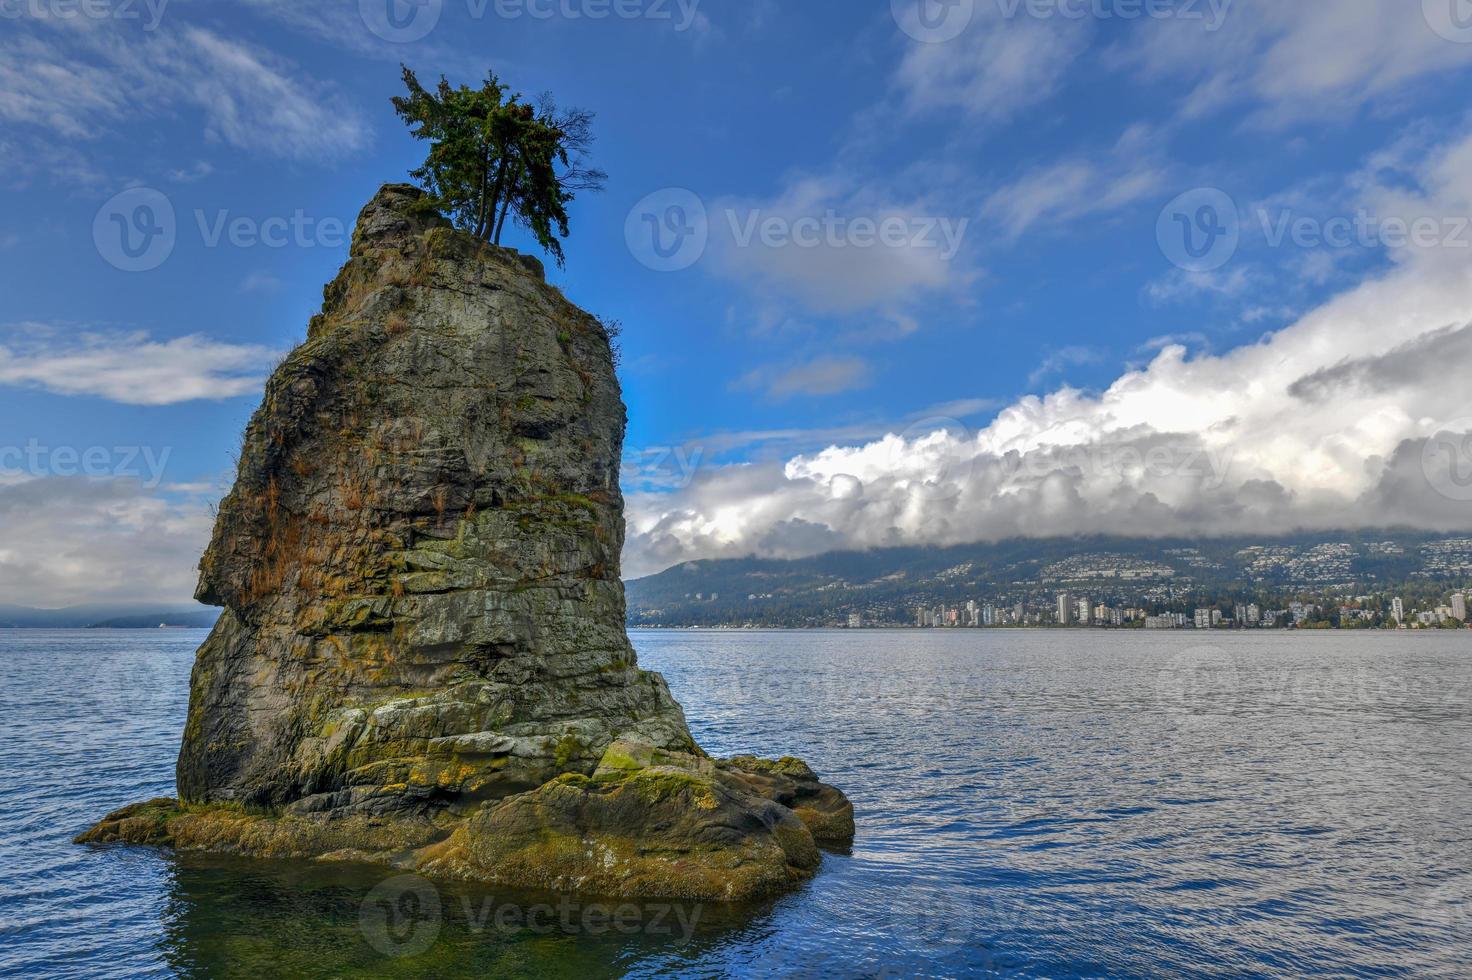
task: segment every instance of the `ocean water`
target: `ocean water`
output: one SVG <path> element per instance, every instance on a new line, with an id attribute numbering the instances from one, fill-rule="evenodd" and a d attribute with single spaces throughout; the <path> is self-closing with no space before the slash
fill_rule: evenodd
<path id="1" fill-rule="evenodd" d="M 113 807 L 170 792 L 193 651 L 205 634 L 195 631 L 0 632 L 0 975 L 33 977 L 668 976 L 1037 976 L 1041 977 L 1472 976 L 1472 634 L 1385 634 L 1005 632 L 636 632 L 642 664 L 665 673 L 699 740 L 713 753 L 797 754 L 849 794 L 859 811 L 853 853 L 828 856 L 814 881 L 786 897 L 751 906 L 605 901 L 429 883 L 371 868 L 242 861 L 70 844 L 70 838 Z"/>

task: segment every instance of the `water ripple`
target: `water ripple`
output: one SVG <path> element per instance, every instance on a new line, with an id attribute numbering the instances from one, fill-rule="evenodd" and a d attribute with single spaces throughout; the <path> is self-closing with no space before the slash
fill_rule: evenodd
<path id="1" fill-rule="evenodd" d="M 713 753 L 799 754 L 855 800 L 860 832 L 850 855 L 827 855 L 821 875 L 798 892 L 752 907 L 703 906 L 688 933 L 661 932 L 645 921 L 635 935 L 491 929 L 474 911 L 495 900 L 528 909 L 556 897 L 441 885 L 434 941 L 422 954 L 391 956 L 370 942 L 359 913 L 386 875 L 380 870 L 74 847 L 69 838 L 111 808 L 170 792 L 197 631 L 0 632 L 0 735 L 7 749 L 0 796 L 0 976 L 48 977 L 279 975 L 306 976 L 1006 976 L 1094 977 L 1321 975 L 1375 977 L 1463 975 L 1472 953 L 1472 800 L 1468 787 L 1472 653 L 1466 634 L 1353 638 L 1271 634 L 1213 637 L 1211 647 L 1180 636 L 997 632 L 636 633 L 642 664 L 665 672 L 699 739 Z"/>

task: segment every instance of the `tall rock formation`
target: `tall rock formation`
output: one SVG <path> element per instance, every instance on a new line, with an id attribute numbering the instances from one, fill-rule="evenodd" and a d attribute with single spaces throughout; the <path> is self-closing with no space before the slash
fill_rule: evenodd
<path id="1" fill-rule="evenodd" d="M 538 261 L 480 243 L 424 209 L 416 188 L 390 184 L 361 213 L 349 256 L 303 343 L 275 372 L 245 436 L 236 484 L 222 504 L 196 597 L 226 610 L 197 656 L 178 772 L 179 801 L 151 801 L 111 815 L 79 841 L 121 840 L 251 854 L 370 860 L 452 876 L 613 894 L 743 899 L 807 877 L 818 864 L 817 844 L 845 845 L 853 838 L 852 808 L 798 760 L 710 760 L 695 743 L 662 678 L 639 669 L 624 630 L 624 596 L 619 571 L 624 515 L 617 470 L 626 420 L 605 328 L 544 282 Z"/>

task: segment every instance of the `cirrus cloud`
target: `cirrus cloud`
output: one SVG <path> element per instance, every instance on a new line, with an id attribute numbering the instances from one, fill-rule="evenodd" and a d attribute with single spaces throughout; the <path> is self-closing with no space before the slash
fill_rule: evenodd
<path id="1" fill-rule="evenodd" d="M 219 400 L 257 392 L 280 353 L 264 346 L 231 344 L 196 335 L 157 341 L 144 332 L 85 332 L 73 337 L 63 335 L 57 328 L 31 324 L 9 330 L 10 336 L 0 341 L 0 385 L 38 388 L 59 395 L 93 396 L 125 404 L 160 406 L 198 400 Z"/>

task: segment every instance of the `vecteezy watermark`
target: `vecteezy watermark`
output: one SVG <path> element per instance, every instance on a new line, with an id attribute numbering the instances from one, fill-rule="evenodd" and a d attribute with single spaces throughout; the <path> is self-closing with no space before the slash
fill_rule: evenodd
<path id="1" fill-rule="evenodd" d="M 662 902 L 584 902 L 565 895 L 554 902 L 528 904 L 500 901 L 491 896 L 475 899 L 463 893 L 458 902 L 446 903 L 433 882 L 413 874 L 387 879 L 373 888 L 360 904 L 359 923 L 363 937 L 373 949 L 386 956 L 399 958 L 423 955 L 437 942 L 449 914 L 461 915 L 466 931 L 477 936 L 492 930 L 505 934 L 563 935 L 642 935 L 690 940 L 705 909 L 698 903 Z"/>
<path id="2" fill-rule="evenodd" d="M 1009 453 L 1002 457 L 1002 467 L 1010 476 L 1043 479 L 1063 470 L 1076 471 L 1086 475 L 1102 474 L 1123 479 L 1187 479 L 1208 490 L 1217 490 L 1226 484 L 1235 456 L 1235 450 L 1230 447 L 1223 448 L 1162 445 L 1143 446 L 1125 444 L 1121 445 L 1084 445 L 1035 450 L 1024 453 Z"/>
<path id="3" fill-rule="evenodd" d="M 681 188 L 667 188 L 648 195 L 635 204 L 626 217 L 625 232 L 626 244 L 633 256 L 646 267 L 659 272 L 673 272 L 689 268 L 703 257 L 709 241 L 710 228 L 707 210 L 701 198 L 691 191 Z"/>
<path id="4" fill-rule="evenodd" d="M 161 485 L 173 447 L 129 446 L 103 447 L 47 446 L 32 438 L 23 446 L 0 446 L 0 477 L 69 477 L 136 479 L 147 489 L 155 489 Z"/>
<path id="5" fill-rule="evenodd" d="M 173 254 L 180 236 L 180 224 L 172 201 L 161 192 L 147 187 L 134 187 L 115 195 L 100 208 L 93 221 L 93 237 L 98 253 L 106 262 L 125 272 L 146 272 L 159 268 Z M 291 215 L 257 217 L 236 215 L 227 209 L 193 209 L 192 224 L 203 247 L 264 248 L 343 248 L 350 239 L 348 222 L 338 217 L 316 218 L 297 208 Z"/>
<path id="6" fill-rule="evenodd" d="M 468 18 L 478 21 L 490 17 L 502 20 L 580 20 L 599 21 L 611 19 L 670 22 L 676 32 L 688 31 L 698 22 L 700 0 L 463 0 Z M 359 0 L 359 12 L 363 23 L 375 36 L 392 43 L 410 43 L 424 39 L 439 25 L 448 0 Z"/>
<path id="7" fill-rule="evenodd" d="M 1299 214 L 1294 209 L 1258 207 L 1252 211 L 1256 231 L 1268 248 L 1331 249 L 1472 249 L 1472 215 L 1378 215 L 1367 209 L 1327 217 Z M 1167 259 L 1182 270 L 1198 273 L 1217 271 L 1236 256 L 1247 230 L 1236 202 L 1223 190 L 1208 187 L 1192 189 L 1176 197 L 1159 213 L 1156 230 L 1159 247 Z"/>
<path id="8" fill-rule="evenodd" d="M 189 667 L 197 640 L 191 639 L 192 633 L 177 637 L 166 635 L 145 645 L 123 644 L 104 657 L 93 658 L 86 674 L 81 678 L 69 678 L 68 698 L 70 706 L 82 716 L 102 716 L 118 709 L 118 692 L 126 691 L 129 710 L 141 714 L 152 711 L 186 711 L 189 698 Z M 100 729 L 92 738 L 99 745 L 110 736 Z"/>
<path id="9" fill-rule="evenodd" d="M 1234 0 L 994 0 L 1002 16 L 1007 19 L 1019 18 L 1081 20 L 1091 19 L 1132 21 L 1144 19 L 1161 20 L 1201 21 L 1205 31 L 1214 32 L 1222 28 Z"/>
<path id="10" fill-rule="evenodd" d="M 941 261 L 951 261 L 959 251 L 971 219 L 897 214 L 845 215 L 831 208 L 819 213 L 794 215 L 769 213 L 759 208 L 725 208 L 715 224 L 702 198 L 685 188 L 667 188 L 646 196 L 630 209 L 625 222 L 625 240 L 631 254 L 647 268 L 665 273 L 687 269 L 704 257 L 713 233 L 729 234 L 729 246 L 738 249 L 857 250 L 878 249 L 933 251 Z"/>
<path id="11" fill-rule="evenodd" d="M 1327 219 L 1297 214 L 1290 208 L 1276 209 L 1258 208 L 1255 212 L 1264 239 L 1270 248 L 1289 246 L 1305 249 L 1385 248 L 1390 249 L 1472 248 L 1472 217 L 1461 215 L 1378 216 L 1365 209 L 1357 210 L 1354 215 L 1333 216 Z"/>
<path id="12" fill-rule="evenodd" d="M 1234 713 L 1239 707 L 1241 681 L 1235 659 L 1225 650 L 1216 646 L 1197 646 L 1186 650 L 1171 659 L 1157 674 L 1155 688 L 1158 701 L 1167 714 L 1189 722 L 1220 718 Z"/>
<path id="13" fill-rule="evenodd" d="M 804 249 L 935 249 L 942 261 L 951 261 L 959 250 L 970 219 L 932 216 L 845 216 L 830 208 L 819 215 L 790 216 L 767 214 L 759 209 L 745 211 L 726 209 L 725 216 L 736 248 L 748 248 L 755 244 L 771 249 L 793 248 Z"/>
<path id="14" fill-rule="evenodd" d="M 1178 267 L 1189 272 L 1204 273 L 1221 268 L 1235 256 L 1241 242 L 1241 226 L 1236 204 L 1228 194 L 1218 188 L 1197 188 L 1180 195 L 1167 204 L 1158 217 L 1156 233 L 1158 245 L 1166 258 Z"/>
<path id="15" fill-rule="evenodd" d="M 1422 12 L 1427 23 L 1435 33 L 1445 39 L 1455 43 L 1472 44 L 1472 0 L 1422 0 Z"/>
<path id="16" fill-rule="evenodd" d="M 1018 957 L 999 952 L 1006 945 L 998 939 L 1025 929 L 1032 932 L 1077 935 L 1086 922 L 1070 919 L 1051 904 L 996 882 L 990 885 L 935 882 L 930 885 L 899 888 L 885 893 L 886 901 L 874 904 L 885 920 L 878 927 L 896 951 L 910 951 L 951 968 L 942 968 L 941 975 L 950 975 L 962 965 L 950 963 L 951 956 L 964 955 L 967 968 L 1001 976 L 1015 976 L 1023 963 Z M 872 975 L 884 979 L 914 976 L 915 971 L 898 963 L 881 965 Z"/>
<path id="17" fill-rule="evenodd" d="M 1423 446 L 1422 469 L 1429 484 L 1437 493 L 1450 500 L 1460 502 L 1472 502 L 1472 416 L 1454 420 L 1439 426 L 1437 431 L 1427 439 Z"/>
<path id="18" fill-rule="evenodd" d="M 388 879 L 375 886 L 360 903 L 359 918 L 360 931 L 370 946 L 383 955 L 397 958 L 417 956 L 429 950 L 437 940 L 443 925 L 443 910 L 438 889 L 426 879 L 415 875 L 406 875 Z"/>
<path id="19" fill-rule="evenodd" d="M 978 934 L 978 919 L 986 913 L 976 902 L 966 900 L 945 889 L 910 886 L 890 893 L 887 905 L 888 931 L 897 942 L 909 944 L 931 953 L 941 952 L 973 942 Z"/>
<path id="20" fill-rule="evenodd" d="M 666 447 L 625 448 L 621 462 L 621 475 L 626 483 L 637 485 L 656 485 L 665 489 L 685 489 L 689 487 L 705 457 L 705 447 L 672 446 Z"/>
<path id="21" fill-rule="evenodd" d="M 1468 944 L 1472 944 L 1472 874 L 1456 871 L 1448 878 L 1427 891 L 1422 906 L 1429 920 L 1447 933 L 1449 938 L 1466 949 Z"/>
<path id="22" fill-rule="evenodd" d="M 1234 0 L 891 0 L 891 12 L 896 23 L 905 34 L 922 43 L 943 43 L 961 36 L 974 21 L 979 3 L 994 3 L 998 15 L 1005 20 L 1021 19 L 1110 20 L 1132 21 L 1142 19 L 1200 21 L 1206 31 L 1215 32 L 1222 27 Z"/>
<path id="23" fill-rule="evenodd" d="M 155 31 L 160 24 L 170 0 L 0 0 L 0 19 L 17 20 L 24 18 L 45 20 L 142 21 L 144 31 Z"/>
<path id="24" fill-rule="evenodd" d="M 203 244 L 209 248 L 219 247 L 223 244 L 238 248 L 266 247 L 276 249 L 289 247 L 306 248 L 314 247 L 343 248 L 349 240 L 348 226 L 344 220 L 336 217 L 316 218 L 297 208 L 290 216 L 275 216 L 259 219 L 247 216 L 232 216 L 230 211 L 221 209 L 210 214 L 198 208 L 193 213 Z"/>
<path id="25" fill-rule="evenodd" d="M 891 0 L 892 16 L 902 31 L 912 38 L 923 43 L 942 43 L 955 39 L 965 32 L 975 16 L 977 0 Z"/>
<path id="26" fill-rule="evenodd" d="M 165 262 L 174 250 L 177 240 L 177 222 L 172 202 L 162 193 L 147 187 L 134 187 L 119 193 L 107 201 L 96 214 L 93 226 L 94 244 L 104 260 L 124 272 L 142 272 L 156 269 Z"/>
<path id="27" fill-rule="evenodd" d="M 369 31 L 384 40 L 393 43 L 410 43 L 421 40 L 434 30 L 442 16 L 444 0 L 359 0 L 360 18 Z"/>

